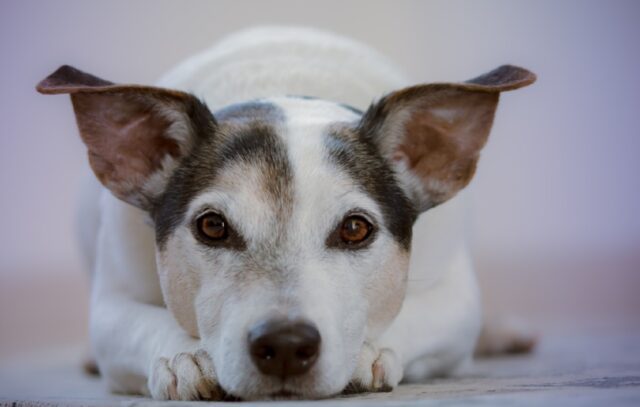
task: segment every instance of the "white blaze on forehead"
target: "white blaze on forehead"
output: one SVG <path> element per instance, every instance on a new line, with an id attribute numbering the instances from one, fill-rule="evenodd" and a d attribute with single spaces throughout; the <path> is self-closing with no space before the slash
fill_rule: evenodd
<path id="1" fill-rule="evenodd" d="M 292 127 L 318 124 L 323 125 L 329 124 L 333 122 L 348 122 L 357 120 L 361 117 L 352 110 L 337 103 L 320 99 L 292 97 L 282 97 L 278 98 L 270 98 L 266 100 L 280 107 L 285 113 L 287 124 Z"/>
<path id="2" fill-rule="evenodd" d="M 374 200 L 365 194 L 346 172 L 333 164 L 328 158 L 328 152 L 326 147 L 327 133 L 331 127 L 337 123 L 355 122 L 360 116 L 348 109 L 332 102 L 314 99 L 278 98 L 269 100 L 283 110 L 286 122 L 281 133 L 287 147 L 287 153 L 293 176 L 292 190 L 295 195 L 291 226 L 298 230 L 292 231 L 296 236 L 304 232 L 305 227 L 311 229 L 312 225 L 321 226 L 308 231 L 324 241 L 327 237 L 323 228 L 333 226 L 328 222 L 336 222 L 348 211 L 356 208 L 365 209 L 381 220 L 380 210 Z"/>

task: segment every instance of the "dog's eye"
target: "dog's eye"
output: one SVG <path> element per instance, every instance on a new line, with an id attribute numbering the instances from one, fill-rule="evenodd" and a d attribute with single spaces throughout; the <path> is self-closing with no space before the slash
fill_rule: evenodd
<path id="1" fill-rule="evenodd" d="M 225 219 L 219 214 L 212 212 L 207 212 L 199 217 L 197 220 L 197 230 L 201 237 L 208 240 L 220 240 L 225 239 L 228 235 L 227 227 Z"/>
<path id="2" fill-rule="evenodd" d="M 373 227 L 364 217 L 357 215 L 350 215 L 343 222 L 340 229 L 340 237 L 343 242 L 349 245 L 360 243 L 367 239 L 370 235 Z"/>

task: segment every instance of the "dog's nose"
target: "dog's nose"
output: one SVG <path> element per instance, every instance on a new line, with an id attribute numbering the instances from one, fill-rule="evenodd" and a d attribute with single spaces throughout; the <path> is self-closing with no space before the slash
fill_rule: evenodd
<path id="1" fill-rule="evenodd" d="M 303 374 L 310 370 L 318 358 L 321 338 L 317 329 L 309 323 L 301 321 L 277 320 L 268 320 L 257 325 L 250 330 L 248 338 L 250 354 L 255 365 L 264 374 L 283 378 Z"/>

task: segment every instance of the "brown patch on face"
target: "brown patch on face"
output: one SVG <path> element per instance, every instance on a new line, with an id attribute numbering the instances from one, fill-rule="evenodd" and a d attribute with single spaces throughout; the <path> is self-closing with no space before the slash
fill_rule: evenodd
<path id="1" fill-rule="evenodd" d="M 158 272 L 165 302 L 168 308 L 180 326 L 190 335 L 195 338 L 199 337 L 199 330 L 195 306 L 195 300 L 200 288 L 200 279 L 198 273 L 190 270 L 188 265 L 179 263 L 184 258 L 177 254 L 170 252 L 161 252 L 160 261 Z"/>
<path id="2" fill-rule="evenodd" d="M 393 252 L 381 266 L 375 277 L 368 286 L 365 292 L 369 305 L 367 325 L 367 332 L 374 338 L 387 328 L 400 311 L 405 297 L 409 264 L 409 252 L 400 247 L 396 247 Z"/>

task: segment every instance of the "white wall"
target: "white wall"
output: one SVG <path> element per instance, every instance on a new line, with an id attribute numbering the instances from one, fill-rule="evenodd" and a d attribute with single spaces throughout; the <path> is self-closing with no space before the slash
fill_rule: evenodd
<path id="1" fill-rule="evenodd" d="M 0 120 L 0 278 L 78 267 L 71 229 L 75 189 L 85 169 L 85 153 L 77 135 L 68 98 L 40 96 L 33 91 L 34 84 L 64 62 L 115 81 L 151 83 L 173 64 L 207 46 L 229 31 L 259 23 L 305 24 L 332 30 L 366 41 L 392 57 L 418 81 L 467 79 L 503 63 L 517 63 L 538 73 L 540 82 L 530 88 L 503 95 L 494 130 L 474 183 L 474 234 L 477 251 L 490 255 L 508 252 L 565 253 L 640 249 L 639 155 L 640 33 L 640 3 L 631 1 L 315 1 L 115 1 L 93 2 L 71 0 L 50 2 L 15 0 L 0 3 L 0 70 L 2 78 Z"/>
<path id="2" fill-rule="evenodd" d="M 464 80 L 504 63 L 516 63 L 531 69 L 540 76 L 536 86 L 503 95 L 493 132 L 473 184 L 473 235 L 484 293 L 489 308 L 518 312 L 537 322 L 555 319 L 572 330 L 578 318 L 606 321 L 625 313 L 639 327 L 640 237 L 639 124 L 640 96 L 640 2 L 628 1 L 498 1 L 340 0 L 304 1 L 288 0 L 162 1 L 4 0 L 0 8 L 0 358 L 35 349 L 80 340 L 86 330 L 87 292 L 73 238 L 73 208 L 78 184 L 87 171 L 85 151 L 79 139 L 67 97 L 44 97 L 34 92 L 34 84 L 65 62 L 114 81 L 151 84 L 174 63 L 208 46 L 225 33 L 255 24 L 274 23 L 310 25 L 343 33 L 374 45 L 404 67 L 418 82 Z"/>

